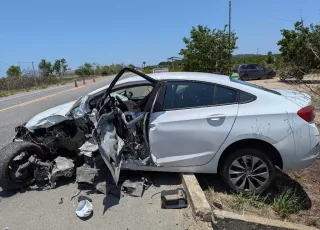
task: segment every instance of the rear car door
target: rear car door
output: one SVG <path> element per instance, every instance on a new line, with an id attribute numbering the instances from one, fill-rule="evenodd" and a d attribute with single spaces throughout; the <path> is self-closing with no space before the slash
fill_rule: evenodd
<path id="1" fill-rule="evenodd" d="M 210 161 L 226 139 L 234 123 L 238 109 L 237 97 L 238 91 L 227 87 L 223 86 L 200 82 L 188 81 L 171 81 L 165 83 L 165 93 L 159 97 L 160 104 L 162 104 L 162 109 L 159 111 L 154 111 L 151 115 L 149 125 L 149 144 L 152 155 L 157 165 L 166 167 L 189 166 L 203 165 Z"/>
<path id="2" fill-rule="evenodd" d="M 257 78 L 262 79 L 266 78 L 266 74 L 264 66 L 260 65 L 256 65 L 257 70 L 258 70 L 257 74 Z"/>
<path id="3" fill-rule="evenodd" d="M 246 71 L 249 79 L 253 79 L 257 78 L 259 74 L 258 75 L 258 70 L 256 68 L 254 64 L 250 64 L 246 66 Z"/>

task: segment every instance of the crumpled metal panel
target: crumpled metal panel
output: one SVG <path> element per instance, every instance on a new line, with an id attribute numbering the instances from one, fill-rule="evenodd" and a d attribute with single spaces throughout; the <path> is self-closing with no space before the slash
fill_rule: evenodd
<path id="1" fill-rule="evenodd" d="M 73 160 L 69 159 L 68 158 L 59 156 L 60 157 L 55 158 L 54 161 L 55 163 L 49 175 L 49 179 L 52 185 L 50 186 L 54 187 L 54 182 L 60 177 L 72 177 L 74 173 L 75 166 L 73 162 Z"/>
<path id="2" fill-rule="evenodd" d="M 124 145 L 125 145 L 123 140 L 116 134 L 116 130 L 112 122 L 105 122 L 107 123 L 103 123 L 103 127 L 100 127 L 102 131 L 101 130 L 100 138 L 101 142 L 99 147 L 100 153 L 111 173 L 116 184 L 118 182 L 120 174 L 121 162 L 121 152 L 123 149 Z"/>
<path id="3" fill-rule="evenodd" d="M 93 152 L 97 151 L 99 149 L 98 146 L 92 138 L 90 139 L 83 144 L 79 149 L 80 150 L 80 154 L 81 154 L 91 157 Z"/>
<path id="4" fill-rule="evenodd" d="M 52 126 L 62 122 L 62 121 L 74 119 L 71 117 L 66 116 L 66 115 L 72 107 L 75 102 L 76 101 L 71 101 L 73 102 L 66 103 L 50 109 L 40 113 L 36 115 L 27 122 L 25 126 L 29 131 L 33 132 L 33 130 L 40 128 L 48 128 Z"/>

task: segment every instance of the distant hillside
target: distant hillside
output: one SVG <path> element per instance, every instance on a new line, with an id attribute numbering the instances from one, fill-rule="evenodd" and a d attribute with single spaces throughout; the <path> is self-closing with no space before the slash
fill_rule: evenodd
<path id="1" fill-rule="evenodd" d="M 233 55 L 232 58 L 234 59 L 243 58 L 258 57 L 265 56 L 267 55 L 255 54 L 236 54 L 238 55 Z"/>

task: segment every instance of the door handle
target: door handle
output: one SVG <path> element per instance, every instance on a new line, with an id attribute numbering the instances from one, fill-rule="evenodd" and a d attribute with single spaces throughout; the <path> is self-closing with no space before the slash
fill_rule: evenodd
<path id="1" fill-rule="evenodd" d="M 224 115 L 211 115 L 207 117 L 207 119 L 213 121 L 217 121 L 221 119 L 225 119 L 226 116 Z"/>

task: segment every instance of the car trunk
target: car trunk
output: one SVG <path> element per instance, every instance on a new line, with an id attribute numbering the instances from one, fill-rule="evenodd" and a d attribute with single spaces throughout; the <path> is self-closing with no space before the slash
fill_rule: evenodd
<path id="1" fill-rule="evenodd" d="M 299 107 L 303 108 L 307 106 L 311 105 L 311 96 L 305 93 L 297 91 L 292 90 L 280 89 L 272 89 L 277 92 L 278 92 L 284 97 L 290 101 L 298 105 Z"/>

